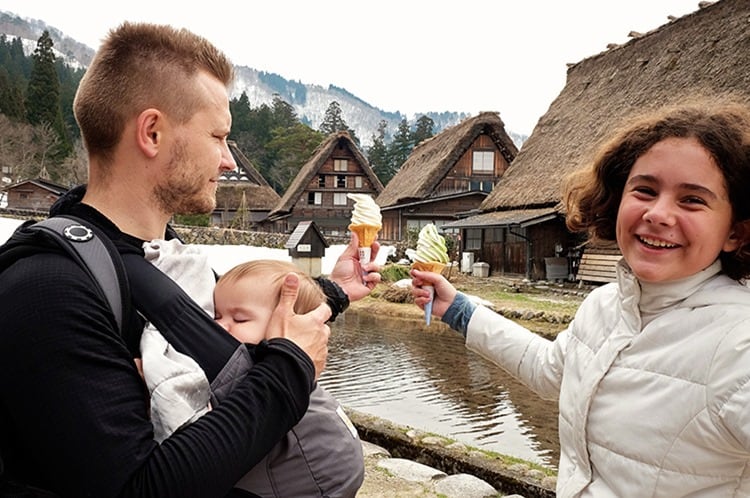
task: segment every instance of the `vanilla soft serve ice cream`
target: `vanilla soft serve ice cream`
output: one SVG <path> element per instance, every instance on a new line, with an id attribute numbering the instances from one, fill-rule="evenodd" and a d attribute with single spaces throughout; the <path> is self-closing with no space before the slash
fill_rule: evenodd
<path id="1" fill-rule="evenodd" d="M 361 263 L 369 263 L 371 258 L 371 246 L 382 226 L 382 216 L 379 207 L 370 195 L 364 194 L 348 193 L 347 197 L 355 201 L 351 217 L 351 222 L 348 228 L 353 232 L 357 233 L 359 241 L 359 258 Z"/>

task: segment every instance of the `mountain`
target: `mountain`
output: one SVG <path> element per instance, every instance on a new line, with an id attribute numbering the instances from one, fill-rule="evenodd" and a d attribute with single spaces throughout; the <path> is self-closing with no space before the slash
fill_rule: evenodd
<path id="1" fill-rule="evenodd" d="M 390 141 L 404 117 L 412 126 L 420 116 L 425 115 L 433 120 L 435 134 L 469 116 L 467 112 L 425 112 L 410 116 L 382 110 L 360 99 L 343 88 L 332 85 L 325 87 L 286 79 L 278 74 L 261 71 L 245 66 L 236 66 L 236 80 L 231 92 L 231 98 L 237 97 L 245 91 L 252 107 L 271 103 L 275 94 L 292 105 L 301 121 L 314 129 L 318 128 L 330 103 L 334 100 L 338 102 L 347 125 L 354 130 L 362 145 L 369 146 L 381 120 L 388 122 L 386 142 Z M 44 30 L 48 31 L 56 49 L 65 62 L 73 66 L 87 66 L 92 60 L 95 50 L 65 35 L 62 31 L 36 19 L 22 18 L 16 14 L 0 10 L 0 33 L 22 38 L 27 53 L 31 53 Z M 519 148 L 527 136 L 505 130 Z"/>

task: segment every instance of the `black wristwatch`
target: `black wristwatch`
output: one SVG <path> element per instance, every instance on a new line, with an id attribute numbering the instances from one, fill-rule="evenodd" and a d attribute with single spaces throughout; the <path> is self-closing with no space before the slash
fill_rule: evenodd
<path id="1" fill-rule="evenodd" d="M 315 279 L 323 291 L 326 296 L 328 305 L 332 312 L 329 322 L 334 322 L 337 316 L 344 312 L 348 307 L 350 303 L 348 296 L 338 284 L 331 280 L 321 277 L 316 277 Z"/>

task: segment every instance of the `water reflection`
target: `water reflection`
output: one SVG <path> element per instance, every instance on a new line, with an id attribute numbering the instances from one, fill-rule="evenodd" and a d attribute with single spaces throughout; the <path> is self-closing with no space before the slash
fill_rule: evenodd
<path id="1" fill-rule="evenodd" d="M 555 468 L 559 457 L 557 433 L 557 401 L 544 401 L 493 364 L 465 348 L 463 338 L 440 323 L 434 323 L 429 327 L 418 321 L 375 316 L 350 310 L 333 324 L 328 364 L 319 382 L 344 405 L 403 425 L 447 436 L 473 446 L 499 452 Z"/>

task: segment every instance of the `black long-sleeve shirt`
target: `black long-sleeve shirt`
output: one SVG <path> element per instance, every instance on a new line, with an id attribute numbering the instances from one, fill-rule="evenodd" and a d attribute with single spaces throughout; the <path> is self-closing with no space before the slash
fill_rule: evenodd
<path id="1" fill-rule="evenodd" d="M 91 280 L 73 260 L 62 254 L 41 253 L 18 261 L 0 275 L 0 447 L 7 474 L 65 497 L 158 497 L 203 498 L 233 496 L 232 486 L 304 415 L 314 380 L 314 367 L 309 357 L 292 342 L 282 339 L 273 339 L 243 382 L 213 410 L 159 445 L 153 439 L 147 389 L 134 364 L 132 351 L 120 335 L 106 301 L 93 289 Z M 79 203 L 66 210 L 101 227 L 120 247 L 135 247 L 137 241 L 123 234 L 99 213 Z M 143 324 L 138 320 L 129 321 L 123 336 L 138 337 Z"/>

